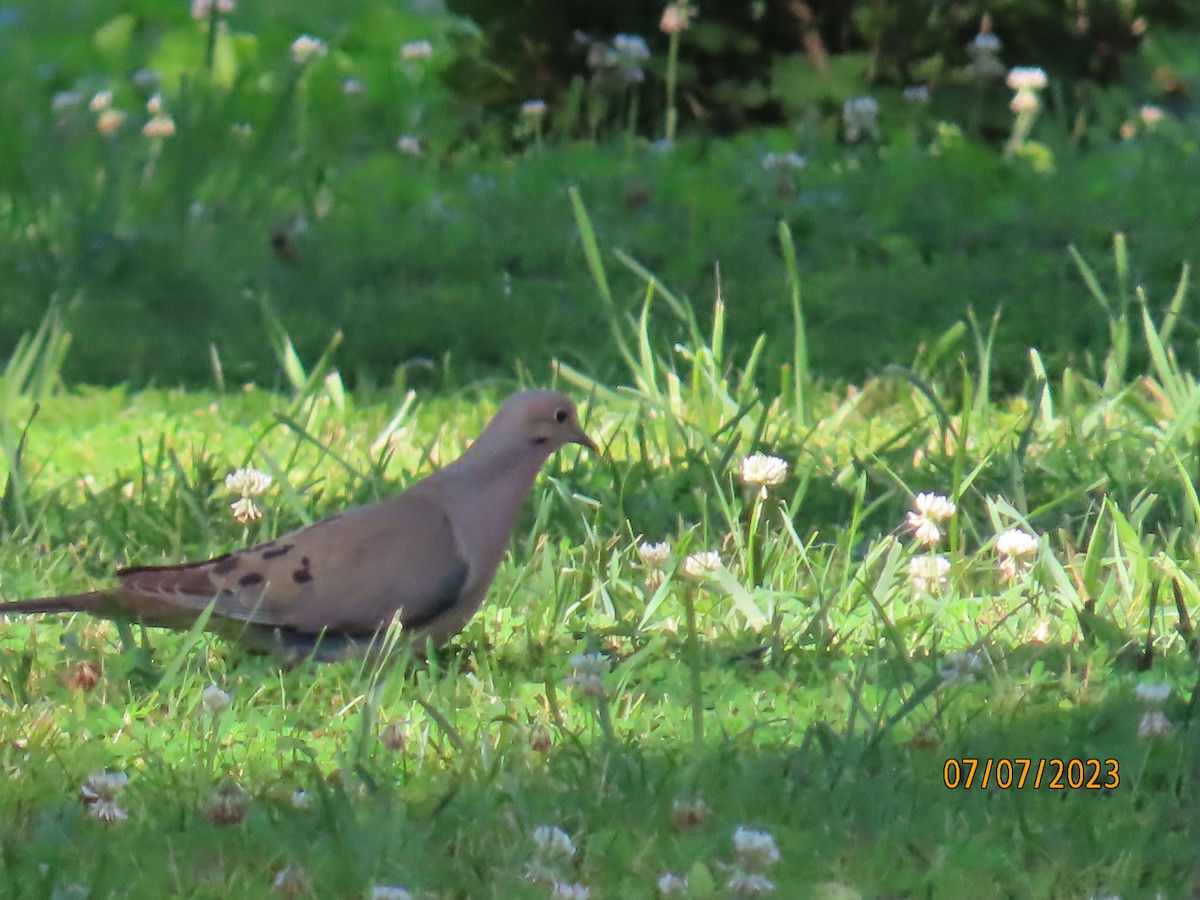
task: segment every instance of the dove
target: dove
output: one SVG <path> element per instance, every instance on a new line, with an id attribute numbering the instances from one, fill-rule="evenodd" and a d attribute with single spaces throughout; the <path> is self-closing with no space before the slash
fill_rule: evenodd
<path id="1" fill-rule="evenodd" d="M 574 403 L 561 392 L 534 388 L 512 394 L 462 456 L 389 499 L 352 509 L 264 543 L 204 561 L 170 566 L 146 566 L 117 570 L 118 586 L 86 593 L 0 603 L 0 615 L 83 612 L 107 618 L 175 628 L 189 628 L 211 607 L 206 627 L 223 636 L 292 661 L 306 656 L 329 661 L 370 651 L 397 618 L 405 633 L 440 645 L 459 632 L 481 606 L 509 541 L 517 517 L 549 455 L 570 442 L 598 451 L 580 425 Z"/>

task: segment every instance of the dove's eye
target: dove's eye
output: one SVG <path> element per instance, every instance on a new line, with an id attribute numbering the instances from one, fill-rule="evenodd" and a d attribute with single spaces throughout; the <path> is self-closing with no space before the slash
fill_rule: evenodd
<path id="1" fill-rule="evenodd" d="M 560 408 L 555 413 L 555 421 L 560 424 L 564 423 L 569 419 L 569 415 L 566 409 Z"/>

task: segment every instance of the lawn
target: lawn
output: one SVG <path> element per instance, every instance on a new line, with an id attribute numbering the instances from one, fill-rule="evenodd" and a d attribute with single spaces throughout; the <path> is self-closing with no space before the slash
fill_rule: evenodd
<path id="1" fill-rule="evenodd" d="M 396 46 L 422 38 L 436 17 L 352 3 L 334 19 L 235 20 L 205 67 L 205 31 L 181 11 L 147 1 L 129 24 L 115 4 L 63 12 L 30 4 L 2 26 L 5 118 L 0 137 L 24 163 L 0 173 L 5 364 L 0 375 L 0 596 L 7 599 L 82 591 L 108 582 L 115 567 L 209 558 L 392 493 L 460 454 L 511 389 L 552 384 L 574 396 L 601 453 L 562 449 L 539 477 L 484 608 L 457 639 L 425 658 L 402 644 L 383 659 L 285 666 L 200 630 L 180 634 L 71 616 L 0 619 L 0 897 L 567 897 L 1178 897 L 1197 888 L 1197 718 L 1200 397 L 1189 269 L 1196 122 L 1181 115 L 1122 139 L 1098 123 L 1087 141 L 1053 108 L 1034 126 L 1035 153 L 1011 154 L 892 96 L 879 144 L 840 144 L 827 129 L 760 129 L 723 139 L 686 135 L 667 148 L 617 133 L 589 143 L 480 133 L 474 143 L 427 119 L 420 158 L 394 146 L 426 89 L 430 108 L 467 118 L 455 99 L 392 65 Z M 99 140 L 96 115 L 146 102 L 132 72 L 154 66 L 177 134 L 149 139 L 134 127 Z M 272 476 L 257 519 L 235 520 L 225 476 L 248 465 Z M 289 43 L 323 23 L 340 36 L 334 51 L 296 67 Z M 114 88 L 115 107 L 52 110 L 56 92 Z M 803 140 L 804 169 L 761 166 Z"/>

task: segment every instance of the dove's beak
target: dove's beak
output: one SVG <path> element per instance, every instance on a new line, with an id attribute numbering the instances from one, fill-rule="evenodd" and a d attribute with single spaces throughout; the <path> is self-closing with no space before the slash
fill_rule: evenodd
<path id="1" fill-rule="evenodd" d="M 578 426 L 571 440 L 576 443 L 585 447 L 594 453 L 600 453 L 599 448 L 593 440 L 583 431 L 581 426 Z"/>

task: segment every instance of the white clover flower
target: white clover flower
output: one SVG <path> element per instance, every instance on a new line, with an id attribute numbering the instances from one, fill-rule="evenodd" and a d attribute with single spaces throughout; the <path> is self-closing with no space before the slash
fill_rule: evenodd
<path id="1" fill-rule="evenodd" d="M 236 8 L 235 0 L 192 0 L 191 7 L 191 17 L 196 20 L 204 20 L 209 18 L 214 8 L 218 14 L 232 14 Z"/>
<path id="2" fill-rule="evenodd" d="M 312 807 L 312 797 L 307 791 L 301 788 L 296 788 L 291 795 L 291 803 L 293 807 L 298 810 L 306 810 Z"/>
<path id="3" fill-rule="evenodd" d="M 679 896 L 686 896 L 689 890 L 689 883 L 687 878 L 674 873 L 668 872 L 659 877 L 656 883 L 659 894 L 664 897 Z"/>
<path id="4" fill-rule="evenodd" d="M 970 61 L 966 68 L 967 73 L 979 79 L 989 79 L 1003 77 L 1007 70 L 1000 58 L 1002 46 L 1000 38 L 986 30 L 989 26 L 985 24 L 984 29 L 968 43 L 967 50 Z"/>
<path id="5" fill-rule="evenodd" d="M 407 155 L 415 157 L 422 157 L 424 153 L 420 139 L 412 135 L 401 135 L 397 140 L 397 150 Z"/>
<path id="6" fill-rule="evenodd" d="M 758 486 L 766 493 L 766 488 L 781 485 L 786 478 L 789 470 L 789 465 L 787 461 L 781 458 L 759 453 L 755 453 L 742 459 L 740 469 L 741 480 L 747 484 Z"/>
<path id="7" fill-rule="evenodd" d="M 904 88 L 902 92 L 903 99 L 910 103 L 917 104 L 926 104 L 930 102 L 931 98 L 931 93 L 928 87 L 924 85 L 909 85 Z"/>
<path id="8" fill-rule="evenodd" d="M 545 116 L 548 108 L 545 100 L 539 99 L 531 99 L 523 103 L 520 110 L 520 114 L 524 118 L 535 120 L 539 120 Z"/>
<path id="9" fill-rule="evenodd" d="M 1138 730 L 1138 738 L 1152 739 L 1164 736 L 1171 730 L 1172 724 L 1163 712 L 1157 709 L 1146 710 L 1140 720 Z"/>
<path id="10" fill-rule="evenodd" d="M 162 94 L 157 92 L 149 97 L 146 104 L 147 112 L 153 116 L 164 112 L 164 104 Z"/>
<path id="11" fill-rule="evenodd" d="M 650 52 L 645 39 L 638 35 L 624 34 L 618 34 L 613 38 L 612 45 L 613 49 L 618 55 L 631 60 L 644 61 L 650 59 Z"/>
<path id="12" fill-rule="evenodd" d="M 252 467 L 245 467 L 236 470 L 225 477 L 225 485 L 227 490 L 242 497 L 257 497 L 264 493 L 273 481 L 272 477 L 268 474 Z"/>
<path id="13" fill-rule="evenodd" d="M 430 41 L 426 40 L 413 40 L 402 45 L 400 53 L 402 59 L 408 61 L 430 59 L 433 55 L 433 47 Z"/>
<path id="14" fill-rule="evenodd" d="M 691 798 L 681 797 L 673 801 L 671 814 L 672 826 L 677 830 L 687 830 L 704 824 L 712 816 L 712 809 L 701 797 L 695 797 Z"/>
<path id="15" fill-rule="evenodd" d="M 143 125 L 142 133 L 145 137 L 157 139 L 173 137 L 177 131 L 174 119 L 169 115 L 163 113 L 154 116 Z"/>
<path id="16" fill-rule="evenodd" d="M 200 703 L 205 712 L 211 715 L 216 715 L 229 707 L 231 703 L 231 696 L 215 684 L 210 684 L 204 690 L 201 695 Z"/>
<path id="17" fill-rule="evenodd" d="M 362 80 L 354 77 L 348 77 L 343 80 L 342 87 L 343 94 L 347 96 L 359 96 L 366 93 L 366 85 Z"/>
<path id="18" fill-rule="evenodd" d="M 1035 111 L 1039 109 L 1041 104 L 1037 95 L 1033 90 L 1022 89 L 1015 94 L 1009 104 L 1011 111 L 1016 114 L 1026 113 Z"/>
<path id="19" fill-rule="evenodd" d="M 96 819 L 107 822 L 121 821 L 128 818 L 128 813 L 117 801 L 117 796 L 129 780 L 125 772 L 115 773 L 107 771 L 90 774 L 81 787 L 79 793 L 81 801 L 88 807 L 89 814 Z"/>
<path id="20" fill-rule="evenodd" d="M 114 134 L 124 122 L 126 117 L 125 113 L 116 109 L 105 109 L 98 116 L 96 122 L 96 128 L 99 134 L 103 136 L 108 137 Z"/>
<path id="21" fill-rule="evenodd" d="M 679 33 L 687 29 L 697 12 L 686 0 L 678 0 L 665 7 L 660 19 L 659 27 L 662 32 L 669 35 Z"/>
<path id="22" fill-rule="evenodd" d="M 287 897 L 295 897 L 309 893 L 310 885 L 307 874 L 303 868 L 297 865 L 290 865 L 278 871 L 273 881 L 273 890 L 280 895 Z"/>
<path id="23" fill-rule="evenodd" d="M 644 39 L 639 35 L 619 34 L 613 38 L 610 48 L 598 43 L 589 54 L 588 64 L 591 68 L 613 70 L 620 79 L 629 84 L 639 83 L 644 80 L 645 74 L 642 64 L 650 58 L 650 51 Z"/>
<path id="24" fill-rule="evenodd" d="M 1134 691 L 1136 697 L 1147 706 L 1159 707 L 1163 705 L 1171 694 L 1171 688 L 1168 684 L 1143 682 L 1137 685 Z"/>
<path id="25" fill-rule="evenodd" d="M 995 34 L 989 32 L 977 34 L 968 45 L 969 52 L 980 53 L 990 53 L 995 54 L 999 53 L 1002 48 L 1002 42 Z"/>
<path id="26" fill-rule="evenodd" d="M 569 835 L 556 826 L 540 825 L 533 830 L 533 840 L 535 847 L 534 856 L 527 869 L 526 878 L 531 881 L 553 885 L 564 880 L 563 872 L 573 859 L 576 853 L 576 848 Z"/>
<path id="27" fill-rule="evenodd" d="M 686 575 L 697 580 L 703 580 L 722 567 L 722 560 L 718 551 L 703 551 L 690 554 L 684 561 L 683 568 Z"/>
<path id="28" fill-rule="evenodd" d="M 1040 91 L 1047 86 L 1048 80 L 1044 70 L 1039 67 L 1015 67 L 1009 70 L 1006 80 L 1007 87 L 1015 91 Z"/>
<path id="29" fill-rule="evenodd" d="M 864 136 L 876 139 L 880 137 L 878 123 L 879 105 L 876 99 L 870 96 L 859 96 L 845 101 L 843 105 L 843 125 L 846 138 L 849 142 L 854 143 Z"/>
<path id="30" fill-rule="evenodd" d="M 574 671 L 564 682 L 567 686 L 575 687 L 584 697 L 600 698 L 606 695 L 604 677 L 610 670 L 610 660 L 601 653 L 577 654 L 569 659 L 569 664 Z"/>
<path id="31" fill-rule="evenodd" d="M 762 156 L 760 163 L 764 170 L 790 170 L 797 171 L 807 166 L 807 158 L 796 151 L 789 151 L 785 153 L 768 152 Z"/>
<path id="32" fill-rule="evenodd" d="M 906 522 L 918 543 L 930 548 L 940 542 L 943 533 L 940 526 L 956 513 L 956 505 L 945 496 L 930 492 L 917 493 L 913 503 L 913 509 L 906 515 Z"/>
<path id="33" fill-rule="evenodd" d="M 89 805 L 89 813 L 96 819 L 107 822 L 122 821 L 128 819 L 128 812 L 114 799 L 99 799 Z"/>
<path id="34" fill-rule="evenodd" d="M 1165 115 L 1161 107 L 1150 104 L 1143 104 L 1139 110 L 1139 117 L 1145 126 L 1151 130 L 1161 122 Z"/>
<path id="35" fill-rule="evenodd" d="M 131 77 L 131 84 L 140 90 L 151 90 L 158 85 L 161 80 L 161 76 L 156 70 L 148 68 L 140 68 L 133 73 Z"/>
<path id="36" fill-rule="evenodd" d="M 55 112 L 62 112 L 78 106 L 83 103 L 85 98 L 82 92 L 75 90 L 64 90 L 56 93 L 53 97 L 51 103 L 51 109 Z"/>
<path id="37" fill-rule="evenodd" d="M 909 563 L 909 582 L 916 593 L 936 594 L 946 585 L 951 565 L 950 560 L 943 556 L 932 554 L 913 556 Z"/>
<path id="38" fill-rule="evenodd" d="M 315 58 L 323 57 L 328 53 L 326 44 L 318 38 L 305 34 L 296 38 L 291 44 L 290 53 L 293 62 L 298 65 L 304 65 Z"/>
<path id="39" fill-rule="evenodd" d="M 666 579 L 666 572 L 660 569 L 649 569 L 646 573 L 643 583 L 646 591 L 651 594 L 655 593 L 663 584 Z"/>
<path id="40" fill-rule="evenodd" d="M 576 848 L 570 836 L 558 826 L 540 825 L 534 829 L 532 837 L 537 852 L 545 858 L 557 860 L 565 862 L 573 859 L 576 853 Z"/>
<path id="41" fill-rule="evenodd" d="M 763 874 L 747 872 L 736 868 L 726 884 L 726 889 L 732 894 L 736 896 L 754 897 L 761 896 L 774 892 L 776 887 L 774 883 Z"/>
<path id="42" fill-rule="evenodd" d="M 239 495 L 238 499 L 231 504 L 231 511 L 236 521 L 242 524 L 260 519 L 263 514 L 252 498 L 262 495 L 272 482 L 271 476 L 251 467 L 237 469 L 225 477 L 225 487 L 232 493 Z"/>
<path id="43" fill-rule="evenodd" d="M 643 565 L 649 569 L 656 570 L 661 570 L 665 568 L 670 558 L 671 550 L 670 546 L 666 541 L 661 542 L 641 542 L 637 549 L 638 555 Z"/>
<path id="44" fill-rule="evenodd" d="M 90 112 L 99 113 L 112 107 L 113 100 L 113 95 L 111 90 L 102 90 L 94 94 L 89 102 L 88 108 Z"/>
<path id="45" fill-rule="evenodd" d="M 370 896 L 371 900 L 412 900 L 412 895 L 410 891 L 398 885 L 377 885 L 372 887 Z"/>
<path id="46" fill-rule="evenodd" d="M 957 510 L 956 504 L 945 496 L 930 492 L 921 492 L 914 498 L 913 509 L 919 514 L 928 518 L 937 523 L 944 522 L 953 516 Z"/>
<path id="47" fill-rule="evenodd" d="M 231 511 L 234 518 L 238 523 L 244 525 L 252 521 L 256 521 L 262 519 L 262 511 L 251 498 L 244 497 L 238 499 L 230 504 Z"/>
<path id="48" fill-rule="evenodd" d="M 205 805 L 204 812 L 207 818 L 216 825 L 223 826 L 235 825 L 243 821 L 246 815 L 249 799 L 246 791 L 234 781 L 227 780 L 219 784 L 210 795 Z"/>
<path id="49" fill-rule="evenodd" d="M 1012 528 L 999 535 L 995 544 L 995 549 L 1000 558 L 999 567 L 1002 577 L 1008 581 L 1013 581 L 1030 571 L 1039 550 L 1039 542 L 1036 537 L 1019 528 Z"/>
<path id="50" fill-rule="evenodd" d="M 551 896 L 555 900 L 588 900 L 590 893 L 590 889 L 586 886 L 580 883 L 560 881 L 554 881 Z"/>
<path id="51" fill-rule="evenodd" d="M 972 681 L 975 675 L 982 667 L 982 659 L 977 652 L 966 650 L 957 650 L 946 655 L 943 666 L 939 668 L 938 673 L 946 684 Z"/>
<path id="52" fill-rule="evenodd" d="M 734 833 L 733 842 L 738 866 L 748 871 L 764 871 L 771 865 L 779 861 L 780 854 L 774 838 L 767 832 L 758 831 L 739 826 Z"/>

